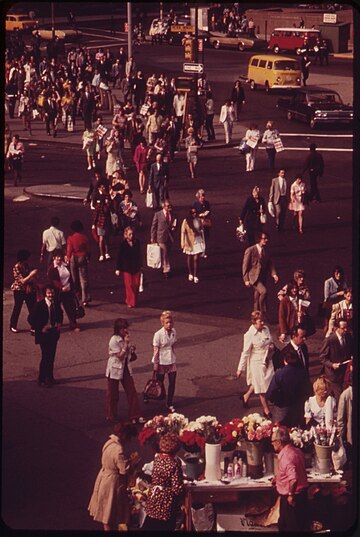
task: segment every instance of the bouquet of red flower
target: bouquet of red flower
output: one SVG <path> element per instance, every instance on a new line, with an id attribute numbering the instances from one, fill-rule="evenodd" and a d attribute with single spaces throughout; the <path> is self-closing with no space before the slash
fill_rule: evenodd
<path id="1" fill-rule="evenodd" d="M 205 439 L 204 435 L 199 432 L 190 430 L 183 430 L 180 435 L 180 439 L 182 443 L 185 450 L 193 453 L 201 451 L 205 445 Z"/>
<path id="2" fill-rule="evenodd" d="M 222 438 L 221 445 L 223 450 L 230 449 L 235 449 L 236 445 L 238 441 L 241 436 L 244 424 L 242 420 L 238 418 L 234 418 L 222 426 L 221 425 L 220 433 Z"/>

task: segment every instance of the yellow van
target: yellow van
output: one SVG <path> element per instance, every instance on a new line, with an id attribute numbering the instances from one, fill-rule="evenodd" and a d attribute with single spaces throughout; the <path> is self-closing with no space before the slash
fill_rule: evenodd
<path id="1" fill-rule="evenodd" d="M 264 87 L 267 93 L 272 89 L 288 89 L 299 88 L 301 85 L 301 70 L 300 61 L 294 58 L 276 55 L 255 55 L 250 58 L 248 69 L 247 81 L 250 85 L 250 89 L 254 91 L 259 86 Z"/>

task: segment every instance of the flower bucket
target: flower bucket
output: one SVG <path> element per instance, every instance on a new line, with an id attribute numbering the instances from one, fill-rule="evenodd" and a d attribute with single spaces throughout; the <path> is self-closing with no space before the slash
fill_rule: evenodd
<path id="1" fill-rule="evenodd" d="M 304 451 L 305 465 L 306 468 L 312 468 L 312 452 L 308 451 Z"/>
<path id="2" fill-rule="evenodd" d="M 247 475 L 252 478 L 255 479 L 259 478 L 263 476 L 263 442 L 246 442 L 247 471 Z"/>
<path id="3" fill-rule="evenodd" d="M 224 471 L 225 459 L 228 458 L 230 462 L 231 461 L 232 461 L 234 457 L 234 453 L 236 449 L 236 445 L 233 447 L 228 448 L 230 449 L 226 449 L 222 448 L 221 451 L 221 457 L 220 462 L 221 470 Z"/>
<path id="4" fill-rule="evenodd" d="M 274 474 L 274 453 L 272 452 L 265 452 L 264 455 L 264 468 L 265 474 Z"/>
<path id="5" fill-rule="evenodd" d="M 315 450 L 317 467 L 320 474 L 326 474 L 330 473 L 332 464 L 332 446 L 323 446 L 315 444 Z"/>
<path id="6" fill-rule="evenodd" d="M 186 476 L 195 480 L 204 472 L 205 463 L 203 458 L 198 455 L 188 453 L 184 457 L 184 461 L 186 466 L 185 470 Z"/>
<path id="7" fill-rule="evenodd" d="M 221 469 L 220 465 L 221 457 L 221 444 L 211 444 L 205 443 L 205 479 L 209 481 L 216 481 L 221 479 Z"/>
<path id="8" fill-rule="evenodd" d="M 278 467 L 279 463 L 278 458 L 278 454 L 276 453 L 275 452 L 273 456 L 274 464 L 274 476 L 276 476 L 278 472 Z"/>

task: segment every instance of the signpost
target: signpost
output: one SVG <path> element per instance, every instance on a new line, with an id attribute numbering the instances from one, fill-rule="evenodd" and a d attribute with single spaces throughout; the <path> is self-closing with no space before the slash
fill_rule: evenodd
<path id="1" fill-rule="evenodd" d="M 184 33 L 193 33 L 194 31 L 194 26 L 190 25 L 176 25 L 172 24 L 170 30 L 171 28 L 171 32 L 174 32 L 179 33 L 177 32 Z"/>
<path id="2" fill-rule="evenodd" d="M 193 62 L 191 63 L 184 63 L 183 66 L 183 72 L 186 73 L 199 74 L 203 74 L 204 70 L 204 65 L 199 63 L 195 63 Z"/>

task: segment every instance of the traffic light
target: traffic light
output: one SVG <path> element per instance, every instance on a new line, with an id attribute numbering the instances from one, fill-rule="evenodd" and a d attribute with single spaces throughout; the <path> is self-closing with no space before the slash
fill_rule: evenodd
<path id="1" fill-rule="evenodd" d="M 186 38 L 184 48 L 185 46 L 185 59 L 188 60 L 193 61 L 193 39 L 191 38 Z"/>

